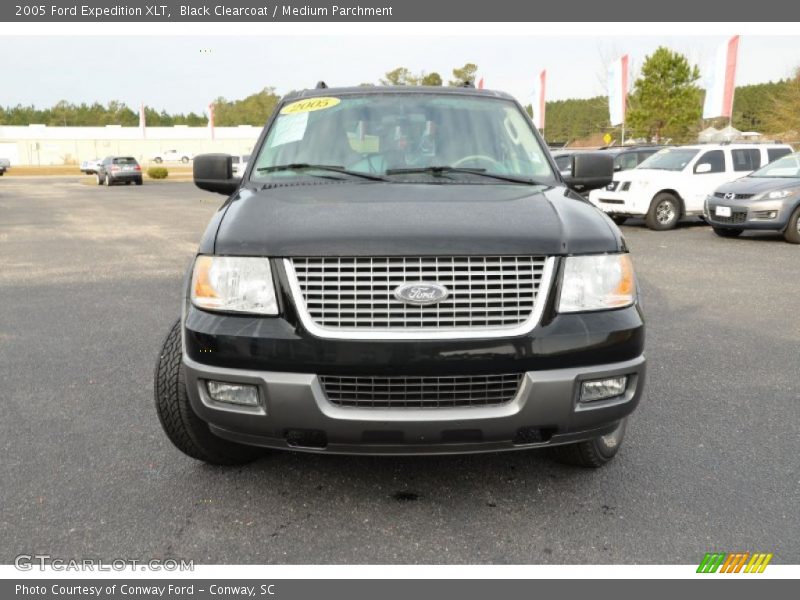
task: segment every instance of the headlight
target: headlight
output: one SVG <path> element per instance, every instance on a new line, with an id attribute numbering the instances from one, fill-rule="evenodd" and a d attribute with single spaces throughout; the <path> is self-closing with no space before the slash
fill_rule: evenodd
<path id="1" fill-rule="evenodd" d="M 781 199 L 791 196 L 795 194 L 800 190 L 796 189 L 786 189 L 782 190 L 778 190 L 759 194 L 754 198 L 755 200 L 770 199 L 770 200 Z"/>
<path id="2" fill-rule="evenodd" d="M 558 309 L 561 313 L 603 310 L 625 307 L 634 303 L 636 296 L 636 289 L 632 262 L 628 254 L 611 254 L 607 255 L 575 256 L 567 257 L 565 262 Z"/>
<path id="3" fill-rule="evenodd" d="M 191 301 L 196 307 L 208 310 L 250 313 L 269 315 L 278 315 L 278 309 L 269 260 L 265 258 L 210 256 L 204 255 L 197 258 L 194 265 L 191 287 Z"/>

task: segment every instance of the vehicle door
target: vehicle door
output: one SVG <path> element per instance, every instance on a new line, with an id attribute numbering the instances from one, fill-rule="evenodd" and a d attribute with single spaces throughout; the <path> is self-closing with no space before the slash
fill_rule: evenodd
<path id="1" fill-rule="evenodd" d="M 706 197 L 712 193 L 720 185 L 735 178 L 730 163 L 730 158 L 725 150 L 720 149 L 704 150 L 690 167 L 691 176 L 687 176 L 684 190 L 679 190 L 683 197 L 686 213 L 696 213 L 702 211 Z"/>
<path id="2" fill-rule="evenodd" d="M 734 179 L 740 178 L 745 176 L 759 168 L 764 164 L 762 156 L 762 150 L 758 148 L 736 148 L 731 150 L 732 165 L 734 173 Z"/>

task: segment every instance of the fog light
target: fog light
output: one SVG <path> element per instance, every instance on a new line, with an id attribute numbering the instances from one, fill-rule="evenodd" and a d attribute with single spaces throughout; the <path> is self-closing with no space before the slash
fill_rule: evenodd
<path id="1" fill-rule="evenodd" d="M 215 401 L 219 402 L 249 406 L 258 406 L 258 391 L 256 386 L 245 384 L 235 384 L 213 381 L 207 381 L 207 389 L 210 397 Z"/>
<path id="2" fill-rule="evenodd" d="M 625 391 L 627 384 L 627 376 L 609 378 L 598 380 L 584 381 L 581 386 L 580 402 L 589 402 L 611 398 L 622 395 Z"/>
<path id="3" fill-rule="evenodd" d="M 778 212 L 772 209 L 771 211 L 755 211 L 753 217 L 759 219 L 776 219 Z"/>

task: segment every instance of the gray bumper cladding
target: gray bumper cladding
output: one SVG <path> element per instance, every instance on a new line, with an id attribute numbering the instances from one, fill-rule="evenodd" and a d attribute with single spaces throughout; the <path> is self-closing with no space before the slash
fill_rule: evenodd
<path id="1" fill-rule="evenodd" d="M 187 391 L 193 408 L 216 435 L 236 442 L 273 448 L 344 454 L 391 454 L 400 455 L 484 452 L 561 444 L 591 439 L 610 432 L 619 421 L 634 410 L 641 396 L 645 373 L 645 356 L 624 362 L 576 368 L 530 371 L 523 376 L 517 394 L 509 401 L 499 405 L 434 408 L 368 408 L 336 405 L 329 401 L 316 374 L 246 370 L 206 366 L 183 356 Z M 259 406 L 249 407 L 216 402 L 208 395 L 207 380 L 256 385 L 259 395 Z M 623 394 L 614 398 L 587 403 L 579 402 L 581 381 L 628 375 L 627 388 Z"/>

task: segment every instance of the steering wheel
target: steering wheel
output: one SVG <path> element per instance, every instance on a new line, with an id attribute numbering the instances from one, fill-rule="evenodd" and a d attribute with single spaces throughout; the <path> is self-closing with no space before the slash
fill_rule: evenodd
<path id="1" fill-rule="evenodd" d="M 503 165 L 498 160 L 486 155 L 470 155 L 455 161 L 451 166 L 458 168 L 472 161 L 482 162 L 490 164 L 496 170 L 503 171 Z"/>

